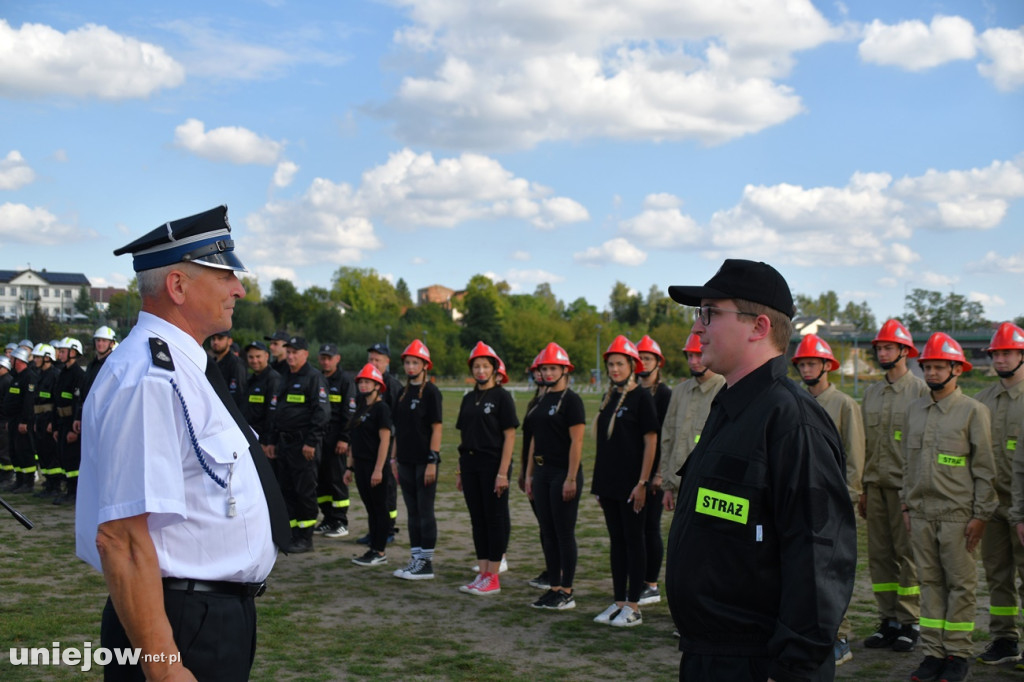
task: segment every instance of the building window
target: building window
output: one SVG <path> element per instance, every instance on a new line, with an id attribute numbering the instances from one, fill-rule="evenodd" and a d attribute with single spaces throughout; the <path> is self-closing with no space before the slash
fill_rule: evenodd
<path id="1" fill-rule="evenodd" d="M 17 294 L 17 288 L 16 286 L 12 286 L 10 292 L 11 296 L 16 296 Z"/>
<path id="2" fill-rule="evenodd" d="M 66 289 L 64 293 L 65 298 L 72 298 L 72 290 L 70 289 Z"/>
<path id="3" fill-rule="evenodd" d="M 0 287 L 0 296 L 6 295 L 5 294 L 5 287 L 1 286 Z"/>
<path id="4" fill-rule="evenodd" d="M 44 298 L 48 298 L 49 296 L 49 288 L 42 288 L 41 293 L 41 297 Z"/>

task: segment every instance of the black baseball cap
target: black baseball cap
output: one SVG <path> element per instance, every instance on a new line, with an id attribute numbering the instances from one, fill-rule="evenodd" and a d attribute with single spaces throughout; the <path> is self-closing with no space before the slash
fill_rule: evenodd
<path id="1" fill-rule="evenodd" d="M 332 343 L 321 344 L 319 351 L 319 355 L 324 355 L 333 356 L 340 355 L 339 351 L 336 345 Z"/>
<path id="2" fill-rule="evenodd" d="M 263 337 L 265 341 L 288 341 L 291 337 L 287 332 L 282 330 L 277 330 L 272 335 Z"/>
<path id="3" fill-rule="evenodd" d="M 794 311 L 793 298 L 787 282 L 779 272 L 766 263 L 740 259 L 726 259 L 715 275 L 702 286 L 669 286 L 668 291 L 671 298 L 680 304 L 697 307 L 703 299 L 740 299 L 768 306 L 792 318 Z"/>
<path id="4" fill-rule="evenodd" d="M 245 350 L 247 351 L 252 348 L 266 352 L 270 352 L 267 346 L 263 341 L 255 340 L 246 345 Z"/>
<path id="5" fill-rule="evenodd" d="M 375 352 L 390 357 L 390 353 L 389 349 L 387 345 L 383 343 L 374 343 L 371 347 L 367 348 L 367 352 Z"/>
<path id="6" fill-rule="evenodd" d="M 298 350 L 308 350 L 308 344 L 307 340 L 303 337 L 298 336 L 294 336 L 289 338 L 285 344 L 285 346 Z"/>

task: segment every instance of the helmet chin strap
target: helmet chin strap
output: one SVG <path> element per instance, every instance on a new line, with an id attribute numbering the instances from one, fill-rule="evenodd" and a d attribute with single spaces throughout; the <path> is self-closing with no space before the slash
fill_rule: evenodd
<path id="1" fill-rule="evenodd" d="M 879 364 L 884 371 L 888 371 L 895 367 L 899 360 L 904 357 L 904 347 L 900 346 L 899 354 L 896 359 L 890 362 L 883 362 L 879 360 Z M 876 352 L 876 359 L 877 357 L 877 350 Z"/>
<path id="2" fill-rule="evenodd" d="M 621 388 L 627 385 L 630 381 L 630 377 L 628 376 L 622 380 L 617 382 L 611 379 L 610 382 L 613 386 L 617 388 Z"/>
<path id="3" fill-rule="evenodd" d="M 926 382 L 928 386 L 931 391 L 936 392 L 941 390 L 951 381 L 954 376 L 952 371 L 953 365 L 951 361 L 950 364 L 949 375 L 947 379 L 941 382 Z"/>
<path id="4" fill-rule="evenodd" d="M 706 368 L 698 372 L 691 369 L 690 372 L 691 376 L 695 378 L 700 378 L 704 376 L 707 372 L 708 368 L 704 367 Z"/>
<path id="5" fill-rule="evenodd" d="M 822 369 L 820 373 L 815 377 L 809 379 L 805 378 L 802 379 L 805 384 L 810 387 L 815 386 L 819 383 L 822 377 L 826 374 L 826 370 L 824 360 L 822 364 Z"/>
<path id="6" fill-rule="evenodd" d="M 1015 374 L 1021 367 L 1024 363 L 1024 351 L 1021 351 L 1021 360 L 1012 370 L 1008 371 L 997 371 L 998 376 L 1003 379 L 1007 379 L 1012 378 Z"/>

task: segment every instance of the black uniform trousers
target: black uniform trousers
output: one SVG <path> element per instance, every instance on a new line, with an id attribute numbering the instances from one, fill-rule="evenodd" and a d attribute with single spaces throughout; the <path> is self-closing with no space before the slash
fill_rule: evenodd
<path id="1" fill-rule="evenodd" d="M 499 563 L 508 543 L 506 524 L 505 520 L 508 515 L 508 492 L 499 497 L 494 494 L 494 486 L 500 463 L 499 458 L 487 457 L 472 457 L 477 461 L 469 462 L 470 456 L 460 458 L 460 463 L 463 494 L 470 516 L 476 558 Z"/>
<path id="2" fill-rule="evenodd" d="M 546 570 L 550 585 L 566 588 L 572 587 L 578 558 L 578 548 L 575 535 L 575 530 L 581 493 L 584 483 L 582 468 L 577 472 L 576 497 L 567 502 L 562 499 L 562 489 L 568 470 L 555 468 L 549 465 L 539 466 L 534 469 L 532 488 L 536 514 L 541 527 L 542 548 L 545 556 Z"/>
<path id="3" fill-rule="evenodd" d="M 664 491 L 659 489 L 657 493 L 653 493 L 651 487 L 648 486 L 645 506 L 642 512 L 644 517 L 646 560 L 646 568 L 644 580 L 648 583 L 657 583 L 664 558 L 664 542 L 662 532 L 662 523 Z"/>
<path id="4" fill-rule="evenodd" d="M 68 442 L 68 434 L 72 432 L 72 422 L 59 422 L 57 433 L 57 442 L 60 466 L 67 480 L 68 493 L 76 492 L 81 458 L 81 440 L 80 435 L 72 442 Z"/>
<path id="5" fill-rule="evenodd" d="M 13 467 L 16 472 L 24 474 L 34 474 L 36 470 L 35 451 L 31 425 L 24 434 L 19 433 L 17 420 L 10 420 L 8 424 L 10 454 Z"/>
<path id="6" fill-rule="evenodd" d="M 645 533 L 644 529 L 645 517 L 642 509 L 639 514 L 634 511 L 632 502 L 600 498 L 600 505 L 603 511 L 610 540 L 610 561 L 612 576 L 614 598 L 616 602 L 624 601 L 637 602 L 643 589 L 646 563 Z"/>
<path id="7" fill-rule="evenodd" d="M 164 589 L 164 605 L 183 664 L 199 681 L 212 680 L 227 682 L 248 680 L 256 649 L 256 611 L 253 597 L 204 592 L 192 592 Z M 106 648 L 134 649 L 108 596 L 101 619 L 101 645 Z M 109 682 L 140 682 L 145 679 L 140 665 L 118 666 L 115 654 L 110 665 L 105 666 L 104 679 Z"/>
<path id="8" fill-rule="evenodd" d="M 766 657 L 724 656 L 703 655 L 692 653 L 684 653 L 681 660 L 679 678 L 680 682 L 762 682 L 768 679 L 772 669 L 772 658 Z M 835 657 L 829 656 L 819 669 L 809 678 L 810 682 L 833 682 L 835 674 Z"/>
<path id="9" fill-rule="evenodd" d="M 304 440 L 301 432 L 281 432 L 276 448 L 277 474 L 294 535 L 297 529 L 309 529 L 310 535 L 316 522 L 318 513 L 317 500 L 317 475 L 320 458 L 322 454 L 318 444 L 314 460 L 306 460 L 302 451 Z"/>
<path id="10" fill-rule="evenodd" d="M 328 436 L 323 443 L 317 477 L 317 501 L 325 523 L 339 523 L 348 527 L 348 511 L 350 495 L 348 486 L 344 482 L 347 455 L 336 455 L 337 438 Z"/>
<path id="11" fill-rule="evenodd" d="M 380 553 L 384 553 L 391 526 L 391 520 L 389 516 L 387 488 L 385 482 L 388 477 L 389 465 L 385 464 L 383 468 L 383 478 L 380 484 L 373 486 L 371 482 L 371 477 L 376 461 L 372 459 L 355 459 L 353 469 L 358 491 L 367 512 L 369 531 L 369 547 Z"/>

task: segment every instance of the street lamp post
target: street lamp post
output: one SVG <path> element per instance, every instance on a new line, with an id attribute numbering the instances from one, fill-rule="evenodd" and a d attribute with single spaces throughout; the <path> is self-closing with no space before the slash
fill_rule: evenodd
<path id="1" fill-rule="evenodd" d="M 386 337 L 385 344 L 390 350 L 390 342 L 389 338 L 391 328 L 391 324 L 386 324 L 385 327 L 386 333 Z"/>

